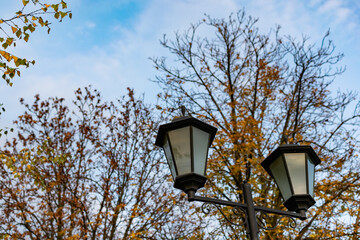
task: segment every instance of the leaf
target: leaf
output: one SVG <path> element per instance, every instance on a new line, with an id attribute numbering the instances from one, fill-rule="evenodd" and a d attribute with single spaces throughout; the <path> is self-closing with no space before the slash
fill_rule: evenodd
<path id="1" fill-rule="evenodd" d="M 59 12 L 58 11 L 59 4 L 54 4 L 50 6 L 54 9 L 55 12 Z"/>
<path id="2" fill-rule="evenodd" d="M 62 1 L 61 4 L 62 4 L 62 8 L 65 9 L 67 8 L 67 6 L 66 2 Z"/>
<path id="3" fill-rule="evenodd" d="M 16 36 L 19 38 L 20 38 L 22 33 L 20 29 L 16 32 Z"/>
<path id="4" fill-rule="evenodd" d="M 61 18 L 63 18 L 68 14 L 66 12 L 60 12 Z"/>
<path id="5" fill-rule="evenodd" d="M 11 57 L 10 54 L 4 51 L 0 50 L 0 54 L 9 62 L 11 61 Z"/>
<path id="6" fill-rule="evenodd" d="M 13 33 L 17 32 L 18 29 L 15 27 L 11 26 L 12 30 Z"/>
<path id="7" fill-rule="evenodd" d="M 29 2 L 29 0 L 22 0 L 23 6 L 26 6 Z"/>
<path id="8" fill-rule="evenodd" d="M 29 34 L 25 33 L 24 41 L 27 42 L 28 42 L 29 36 Z"/>
<path id="9" fill-rule="evenodd" d="M 11 45 L 13 42 L 14 38 L 7 38 L 6 43 L 9 45 L 7 46 L 11 46 Z"/>
<path id="10" fill-rule="evenodd" d="M 18 57 L 14 56 L 12 56 L 12 60 L 13 58 L 15 65 L 18 60 Z"/>

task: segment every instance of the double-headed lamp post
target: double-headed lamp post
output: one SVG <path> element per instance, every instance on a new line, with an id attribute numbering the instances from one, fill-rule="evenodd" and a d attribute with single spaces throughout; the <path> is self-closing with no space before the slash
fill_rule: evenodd
<path id="1" fill-rule="evenodd" d="M 211 145 L 217 131 L 216 128 L 199 120 L 192 117 L 182 117 L 173 120 L 171 123 L 161 125 L 159 129 L 156 141 L 156 145 L 163 148 L 174 182 L 174 187 L 183 190 L 188 196 L 188 200 L 234 207 L 243 211 L 246 217 L 244 221 L 249 239 L 254 240 L 258 239 L 258 227 L 267 228 L 261 222 L 257 221 L 256 212 L 267 213 L 285 216 L 292 218 L 306 219 L 306 210 L 315 204 L 314 195 L 314 180 L 315 166 L 319 164 L 320 160 L 314 151 L 311 146 L 289 145 L 281 145 L 264 160 L 261 164 L 266 171 L 274 178 L 282 196 L 285 200 L 284 205 L 289 211 L 285 211 L 258 206 L 255 206 L 252 196 L 251 187 L 250 183 L 242 183 L 242 189 L 244 202 L 242 203 L 209 198 L 194 195 L 199 188 L 203 188 L 206 181 L 206 170 L 208 150 Z"/>

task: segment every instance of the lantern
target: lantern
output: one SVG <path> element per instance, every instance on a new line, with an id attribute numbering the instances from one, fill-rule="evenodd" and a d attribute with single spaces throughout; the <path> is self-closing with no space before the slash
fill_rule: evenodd
<path id="1" fill-rule="evenodd" d="M 315 204 L 314 195 L 314 184 L 315 166 L 319 164 L 321 161 L 311 146 L 304 146 L 292 144 L 287 145 L 281 145 L 264 160 L 261 164 L 266 171 L 274 178 L 279 188 L 281 194 L 285 201 L 284 205 L 289 210 L 298 212 L 301 210 L 306 210 Z"/>
<path id="2" fill-rule="evenodd" d="M 182 118 L 174 119 L 171 123 L 165 124 L 160 126 L 155 144 L 164 150 L 167 160 L 174 182 L 174 187 L 182 190 L 186 192 L 192 190 L 196 192 L 199 188 L 203 187 L 206 181 L 206 170 L 208 150 L 215 136 L 217 129 L 212 126 L 192 117 L 180 117 Z"/>

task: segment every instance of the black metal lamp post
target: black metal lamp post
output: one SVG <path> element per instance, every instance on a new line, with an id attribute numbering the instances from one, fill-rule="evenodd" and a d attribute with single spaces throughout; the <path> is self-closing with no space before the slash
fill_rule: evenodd
<path id="1" fill-rule="evenodd" d="M 283 145 L 279 147 L 266 158 L 261 164 L 265 169 L 275 180 L 285 201 L 284 205 L 290 211 L 285 211 L 258 206 L 254 206 L 251 190 L 251 185 L 244 182 L 242 186 L 244 203 L 241 203 L 197 196 L 195 194 L 198 189 L 203 187 L 206 181 L 206 170 L 208 150 L 215 136 L 217 129 L 197 119 L 190 117 L 182 117 L 171 122 L 160 126 L 155 145 L 163 148 L 167 159 L 174 182 L 174 187 L 182 190 L 187 193 L 189 201 L 197 201 L 214 204 L 230 206 L 240 209 L 246 216 L 245 222 L 248 236 L 252 240 L 258 239 L 258 227 L 267 229 L 262 223 L 257 221 L 256 212 L 276 214 L 293 218 L 306 219 L 306 210 L 316 203 L 313 197 L 314 185 L 314 174 L 315 166 L 320 163 L 320 160 L 314 151 L 311 146 L 287 145 Z"/>

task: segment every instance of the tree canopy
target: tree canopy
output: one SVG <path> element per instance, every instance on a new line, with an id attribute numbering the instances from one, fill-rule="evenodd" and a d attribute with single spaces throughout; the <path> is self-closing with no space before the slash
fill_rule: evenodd
<path id="1" fill-rule="evenodd" d="M 153 116 L 152 109 L 134 96 L 133 90 L 128 89 L 128 94 L 122 97 L 116 102 L 103 102 L 99 92 L 90 88 L 76 90 L 74 104 L 70 109 L 63 98 L 50 98 L 42 101 L 39 95 L 35 97 L 34 102 L 30 105 L 21 100 L 27 111 L 16 120 L 18 136 L 6 144 L 6 148 L 0 152 L 0 239 L 180 239 L 192 234 L 200 234 L 199 224 L 202 219 L 198 219 L 191 207 L 183 204 L 182 196 L 175 195 L 169 181 L 169 175 L 164 168 L 164 162 L 153 144 L 158 122 Z"/>
<path id="2" fill-rule="evenodd" d="M 316 181 L 315 192 L 317 204 L 307 212 L 308 219 L 300 223 L 297 229 L 289 229 L 287 220 L 282 220 L 276 229 L 260 232 L 263 239 L 359 239 L 359 199 L 360 175 L 358 158 L 359 148 L 359 124 L 360 110 L 356 93 L 352 92 L 330 92 L 331 81 L 345 70 L 338 65 L 344 55 L 335 52 L 335 47 L 327 32 L 319 43 L 313 43 L 305 36 L 299 39 L 281 34 L 279 26 L 264 34 L 257 28 L 257 19 L 247 15 L 243 10 L 224 19 L 218 19 L 207 16 L 201 21 L 194 24 L 182 34 L 178 33 L 172 38 L 163 37 L 161 43 L 171 54 L 170 58 L 160 57 L 152 58 L 155 68 L 160 71 L 155 81 L 165 90 L 159 95 L 161 102 L 157 108 L 176 114 L 178 107 L 183 105 L 189 110 L 189 114 L 204 120 L 217 127 L 219 131 L 215 139 L 208 165 L 208 186 L 206 194 L 242 202 L 241 185 L 245 181 L 253 184 L 256 204 L 283 209 L 281 196 L 275 184 L 261 167 L 260 162 L 280 144 L 311 144 L 322 159 L 321 165 L 316 170 Z M 209 235 L 213 239 L 240 239 L 245 237 L 244 229 L 228 224 L 221 215 L 217 224 Z M 274 216 L 266 221 L 267 226 L 274 225 L 278 217 Z"/>

